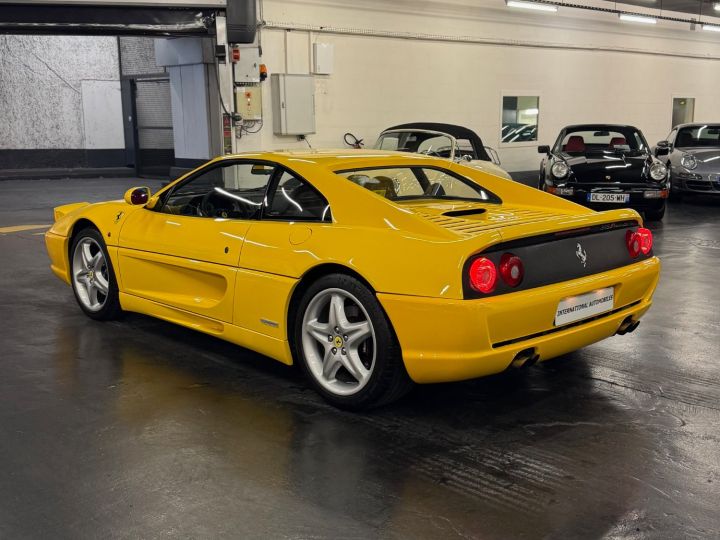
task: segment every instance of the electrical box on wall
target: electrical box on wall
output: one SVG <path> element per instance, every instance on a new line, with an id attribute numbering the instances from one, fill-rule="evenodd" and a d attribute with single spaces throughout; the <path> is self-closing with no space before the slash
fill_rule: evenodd
<path id="1" fill-rule="evenodd" d="M 316 74 L 322 74 L 327 75 L 332 74 L 334 65 L 334 45 L 327 43 L 317 43 L 313 43 L 313 72 Z"/>
<path id="2" fill-rule="evenodd" d="M 258 47 L 236 47 L 233 52 L 239 52 L 239 57 L 236 62 L 233 57 L 233 68 L 234 80 L 236 84 L 260 83 L 260 55 Z"/>
<path id="3" fill-rule="evenodd" d="M 271 83 L 273 119 L 273 132 L 277 135 L 302 135 L 315 133 L 315 115 L 314 92 L 315 86 L 314 77 L 310 75 L 282 74 L 271 74 Z"/>
<path id="4" fill-rule="evenodd" d="M 241 116 L 243 120 L 250 121 L 257 121 L 262 119 L 262 92 L 260 86 L 242 86 L 235 89 L 236 112 Z"/>

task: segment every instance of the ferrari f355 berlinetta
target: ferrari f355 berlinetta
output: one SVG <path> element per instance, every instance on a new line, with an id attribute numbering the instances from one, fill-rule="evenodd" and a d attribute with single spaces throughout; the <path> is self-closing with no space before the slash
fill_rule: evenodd
<path id="1" fill-rule="evenodd" d="M 661 265 L 652 250 L 652 235 L 633 209 L 597 212 L 538 190 L 441 158 L 377 151 L 312 151 L 242 154 L 216 158 L 153 194 L 146 188 L 130 189 L 122 200 L 94 204 L 76 203 L 55 208 L 55 223 L 45 236 L 53 272 L 71 286 L 82 310 L 93 319 L 108 320 L 128 311 L 147 314 L 225 339 L 288 364 L 299 363 L 318 392 L 335 405 L 356 410 L 394 401 L 415 384 L 474 378 L 556 357 L 614 335 L 633 331 L 650 306 Z"/>

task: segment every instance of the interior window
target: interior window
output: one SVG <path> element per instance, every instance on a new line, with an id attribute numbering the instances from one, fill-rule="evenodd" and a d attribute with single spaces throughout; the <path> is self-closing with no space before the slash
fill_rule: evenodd
<path id="1" fill-rule="evenodd" d="M 231 162 L 213 166 L 175 188 L 165 200 L 160 211 L 164 213 L 214 218 L 255 219 L 259 216 L 268 183 L 274 170 L 274 166 L 260 163 L 243 163 Z"/>
<path id="2" fill-rule="evenodd" d="M 269 207 L 265 214 L 268 219 L 324 221 L 331 221 L 330 209 L 326 200 L 308 183 L 285 170 L 270 195 Z"/>

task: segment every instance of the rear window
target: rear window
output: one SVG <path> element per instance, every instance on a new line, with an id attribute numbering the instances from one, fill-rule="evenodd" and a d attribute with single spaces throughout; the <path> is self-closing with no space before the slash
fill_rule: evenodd
<path id="1" fill-rule="evenodd" d="M 418 199 L 459 200 L 466 200 L 493 203 L 501 203 L 500 198 L 467 178 L 444 169 L 429 167 L 383 167 L 381 168 L 346 170 L 335 173 L 389 200 L 398 201 Z"/>

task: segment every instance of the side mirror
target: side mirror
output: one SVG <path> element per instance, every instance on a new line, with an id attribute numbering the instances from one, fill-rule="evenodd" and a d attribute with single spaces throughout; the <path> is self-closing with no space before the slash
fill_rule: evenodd
<path id="1" fill-rule="evenodd" d="M 655 148 L 654 152 L 655 156 L 664 156 L 670 153 L 671 146 L 669 142 L 665 140 L 658 142 Z"/>
<path id="2" fill-rule="evenodd" d="M 538 153 L 543 154 L 549 155 L 550 153 L 550 149 L 549 145 L 542 145 L 538 146 Z"/>
<path id="3" fill-rule="evenodd" d="M 134 205 L 142 205 L 147 204 L 150 198 L 151 192 L 150 187 L 134 187 L 127 190 L 124 196 L 124 199 L 127 204 Z"/>

